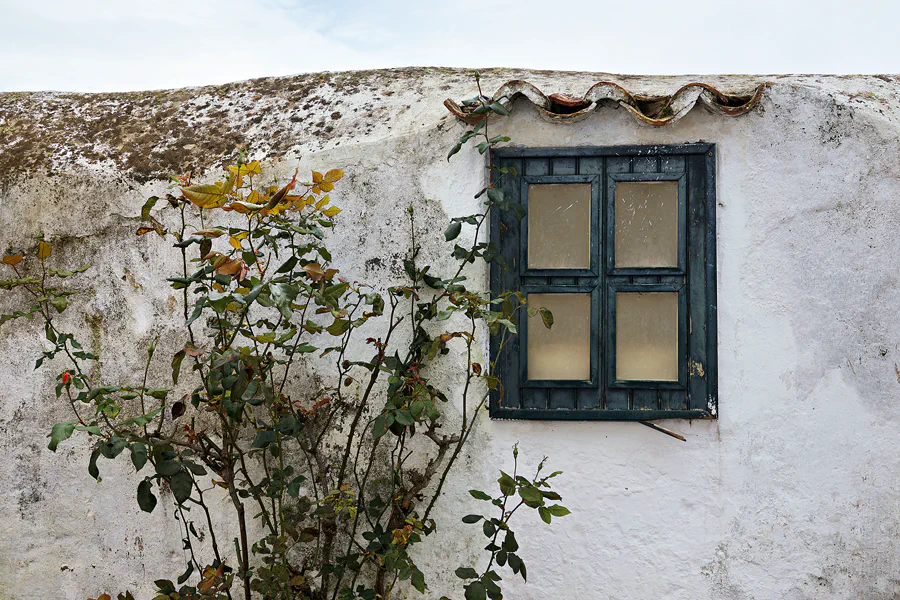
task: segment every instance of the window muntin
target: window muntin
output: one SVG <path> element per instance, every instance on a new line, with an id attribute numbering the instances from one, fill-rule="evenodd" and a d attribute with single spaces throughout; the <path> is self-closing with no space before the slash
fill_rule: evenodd
<path id="1" fill-rule="evenodd" d="M 491 394 L 491 415 L 497 418 L 606 419 L 698 418 L 716 416 L 715 289 L 715 200 L 713 146 L 704 144 L 661 147 L 550 149 L 505 149 L 494 154 L 502 166 L 515 167 L 521 177 L 503 180 L 505 198 L 525 205 L 526 217 L 520 222 L 507 215 L 493 214 L 491 234 L 511 268 L 506 270 L 491 264 L 492 290 L 520 290 L 535 300 L 562 298 L 565 294 L 591 295 L 588 352 L 584 352 L 585 332 L 564 333 L 572 324 L 560 325 L 559 314 L 585 324 L 584 307 L 576 313 L 552 308 L 560 346 L 551 344 L 539 317 L 519 319 L 520 336 L 499 359 L 502 386 Z M 552 261 L 530 263 L 528 259 L 544 250 L 533 245 L 552 230 L 541 216 L 542 186 L 569 184 L 567 192 L 590 184 L 590 211 L 579 209 L 590 221 L 577 229 L 590 237 L 589 269 L 582 255 L 577 262 L 559 262 L 555 270 Z M 590 377 L 584 380 L 585 354 L 590 353 Z M 573 205 L 557 199 L 554 209 Z M 578 207 L 587 202 L 583 192 Z M 619 315 L 617 299 L 623 300 Z"/>

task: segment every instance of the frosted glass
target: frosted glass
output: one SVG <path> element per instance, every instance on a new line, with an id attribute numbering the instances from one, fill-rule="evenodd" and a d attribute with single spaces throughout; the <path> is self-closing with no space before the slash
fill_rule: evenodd
<path id="1" fill-rule="evenodd" d="M 531 184 L 528 193 L 528 267 L 535 269 L 590 269 L 591 201 L 591 184 Z"/>
<path id="2" fill-rule="evenodd" d="M 615 267 L 678 267 L 678 181 L 659 182 L 617 182 L 615 190 Z"/>
<path id="3" fill-rule="evenodd" d="M 617 292 L 616 297 L 616 380 L 678 381 L 678 294 L 674 292 L 655 292 L 645 293 Z"/>
<path id="4" fill-rule="evenodd" d="M 528 303 L 536 308 L 545 307 L 551 311 L 554 321 L 551 330 L 545 327 L 539 315 L 530 319 L 528 324 L 527 351 L 528 379 L 535 380 L 586 380 L 590 378 L 590 325 L 591 295 L 586 293 L 536 293 L 528 295 Z"/>

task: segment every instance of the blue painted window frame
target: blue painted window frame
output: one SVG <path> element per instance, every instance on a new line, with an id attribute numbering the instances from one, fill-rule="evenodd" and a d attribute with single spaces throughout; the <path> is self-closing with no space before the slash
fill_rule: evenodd
<path id="1" fill-rule="evenodd" d="M 511 212 L 491 214 L 491 238 L 507 261 L 507 269 L 494 260 L 490 268 L 491 290 L 496 294 L 504 290 L 518 290 L 527 293 L 591 293 L 590 378 L 583 381 L 528 381 L 526 352 L 529 327 L 544 327 L 539 319 L 520 318 L 518 325 L 519 333 L 498 357 L 498 339 L 491 339 L 491 358 L 497 362 L 501 385 L 490 394 L 490 415 L 499 419 L 592 420 L 646 420 L 676 418 L 716 418 L 718 414 L 717 366 L 715 211 L 716 207 L 715 144 L 562 148 L 506 148 L 494 150 L 492 159 L 497 165 L 516 168 L 519 176 L 503 178 L 501 184 L 507 198 L 528 208 L 529 185 L 555 183 L 589 183 L 591 187 L 591 261 L 589 269 L 528 269 L 527 264 L 528 235 L 527 218 L 517 221 Z M 623 181 L 677 181 L 679 194 L 678 266 L 661 268 L 616 268 L 613 253 L 615 185 Z M 616 292 L 678 292 L 678 381 L 620 381 L 615 378 Z"/>

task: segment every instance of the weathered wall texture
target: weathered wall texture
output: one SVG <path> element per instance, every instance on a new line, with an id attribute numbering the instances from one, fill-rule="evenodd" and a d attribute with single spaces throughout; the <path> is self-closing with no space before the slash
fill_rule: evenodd
<path id="1" fill-rule="evenodd" d="M 572 515 L 547 527 L 531 514 L 519 526 L 531 583 L 510 582 L 507 597 L 515 599 L 883 599 L 900 597 L 900 421 L 897 367 L 900 362 L 900 266 L 900 79 L 887 77 L 701 78 L 723 89 L 746 90 L 765 79 L 774 81 L 755 112 L 732 119 L 696 108 L 671 127 L 640 126 L 621 108 L 606 105 L 574 125 L 544 122 L 524 99 L 495 127 L 523 146 L 554 146 L 715 142 L 718 150 L 719 421 L 661 423 L 687 436 L 686 444 L 634 423 L 480 422 L 475 442 L 451 480 L 438 519 L 442 526 L 420 555 L 443 575 L 431 581 L 433 596 L 461 597 L 451 571 L 483 544 L 480 534 L 457 520 L 477 506 L 464 490 L 493 484 L 496 461 L 507 461 L 512 444 L 521 441 L 526 465 L 550 455 L 550 466 L 566 472 L 558 482 Z M 33 246 L 42 231 L 64 258 L 94 262 L 86 298 L 67 323 L 106 355 L 101 369 L 112 378 L 132 377 L 151 334 L 174 327 L 178 319 L 160 260 L 172 251 L 155 236 L 132 237 L 142 200 L 164 188 L 158 177 L 166 171 L 210 167 L 237 142 L 248 143 L 260 157 L 284 157 L 277 170 L 340 167 L 349 174 L 336 193 L 344 212 L 337 235 L 352 249 L 341 262 L 345 274 L 385 286 L 402 278 L 400 257 L 408 242 L 403 211 L 410 202 L 418 207 L 421 226 L 442 230 L 447 217 L 471 212 L 483 172 L 479 155 L 469 148 L 449 163 L 443 157 L 463 128 L 441 106 L 442 99 L 474 96 L 471 79 L 461 70 L 400 70 L 259 80 L 222 87 L 122 95 L 0 94 L 0 245 Z M 85 598 L 102 590 L 131 588 L 145 595 L 152 578 L 176 575 L 181 563 L 176 525 L 161 512 L 141 514 L 132 499 L 135 479 L 125 461 L 105 465 L 101 484 L 87 476 L 85 444 L 67 442 L 55 457 L 45 447 L 48 428 L 66 414 L 52 398 L 52 373 L 31 371 L 39 329 L 19 323 L 0 330 L 0 599 Z M 589 74 L 493 71 L 483 84 L 491 92 L 508 79 L 528 79 L 547 91 L 580 94 L 598 79 L 614 79 L 634 92 L 670 92 L 691 78 L 634 78 Z M 424 250 L 439 265 L 447 249 L 431 240 Z M 460 377 L 449 371 L 444 378 L 449 386 Z"/>

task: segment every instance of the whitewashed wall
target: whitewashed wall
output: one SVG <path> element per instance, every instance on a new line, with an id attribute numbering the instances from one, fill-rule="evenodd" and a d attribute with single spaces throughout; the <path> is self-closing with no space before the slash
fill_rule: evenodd
<path id="1" fill-rule="evenodd" d="M 422 548 L 419 559 L 441 575 L 430 580 L 431 597 L 463 597 L 451 570 L 471 561 L 485 541 L 478 528 L 460 524 L 459 517 L 481 507 L 465 490 L 494 485 L 497 466 L 509 466 L 511 445 L 519 441 L 526 466 L 548 454 L 550 467 L 564 471 L 557 484 L 572 515 L 547 526 L 529 514 L 516 527 L 531 580 L 525 585 L 510 573 L 506 597 L 516 600 L 573 599 L 884 599 L 900 597 L 900 420 L 897 366 L 900 362 L 900 150 L 895 96 L 861 104 L 836 81 L 783 80 L 768 90 L 758 111 L 734 119 L 697 109 L 663 130 L 638 125 L 624 110 L 606 106 L 584 122 L 563 125 L 544 122 L 525 100 L 516 104 L 512 117 L 494 127 L 525 147 L 715 142 L 718 166 L 719 420 L 698 422 L 667 421 L 660 424 L 686 436 L 686 444 L 636 423 L 480 421 L 473 443 L 451 478 L 437 518 L 440 530 Z M 104 463 L 100 485 L 87 476 L 85 444 L 66 443 L 55 457 L 45 447 L 50 425 L 65 418 L 64 408 L 52 400 L 51 372 L 31 372 L 39 329 L 17 325 L 0 331 L 0 599 L 78 598 L 127 587 L 147 596 L 152 579 L 177 576 L 181 563 L 177 526 L 162 513 L 142 514 L 132 499 L 136 479 L 123 460 L 119 468 Z M 107 354 L 102 369 L 110 377 L 128 376 L 141 362 L 141 348 L 155 330 L 173 328 L 179 318 L 163 286 L 165 244 L 149 236 L 136 241 L 131 237 L 143 198 L 162 189 L 159 183 L 136 184 L 101 163 L 74 163 L 51 174 L 25 174 L 0 188 L 0 244 L 33 242 L 42 229 L 65 257 L 94 261 L 93 289 L 69 322 Z M 400 279 L 402 253 L 408 242 L 404 208 L 412 202 L 437 241 L 448 217 L 472 212 L 483 173 L 479 155 L 470 148 L 448 163 L 444 157 L 463 126 L 442 116 L 440 101 L 447 94 L 436 77 L 394 128 L 314 152 L 296 152 L 278 166 L 279 170 L 340 167 L 349 174 L 336 194 L 345 224 L 335 234 L 353 250 L 342 263 L 344 274 L 383 285 Z M 424 251 L 440 265 L 449 249 L 435 240 Z M 439 378 L 450 386 L 462 376 L 450 369 Z M 553 75 L 541 74 L 548 92 L 555 91 Z M 160 363 L 154 374 L 162 380 L 168 370 Z M 483 271 L 469 275 L 486 282 Z"/>

